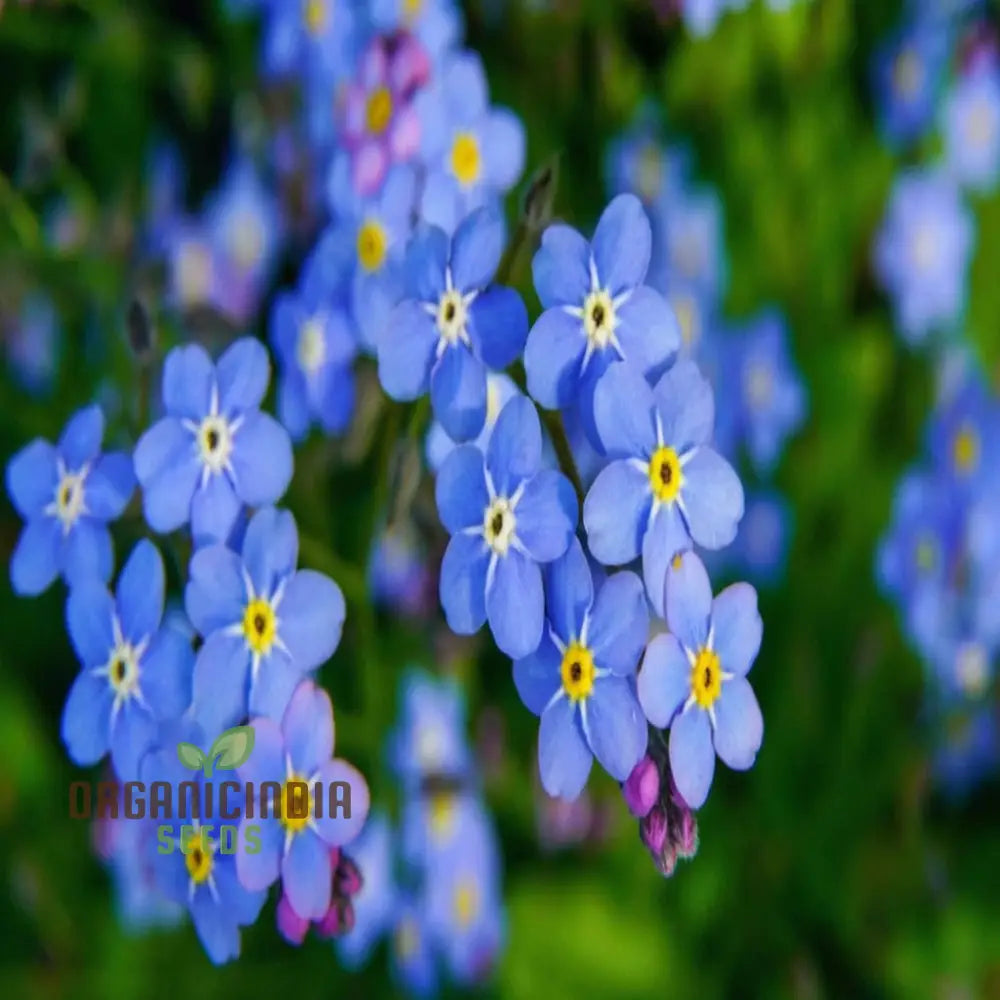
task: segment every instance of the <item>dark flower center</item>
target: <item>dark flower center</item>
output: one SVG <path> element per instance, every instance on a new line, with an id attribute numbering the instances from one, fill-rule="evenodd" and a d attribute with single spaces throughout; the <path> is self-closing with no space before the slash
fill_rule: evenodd
<path id="1" fill-rule="evenodd" d="M 206 435 L 206 443 L 210 452 L 214 452 L 217 448 L 219 444 L 219 433 L 214 429 L 209 429 Z"/>
<path id="2" fill-rule="evenodd" d="M 663 485 L 668 485 L 672 482 L 673 472 L 671 465 L 667 462 L 663 462 L 660 466 L 659 475 L 660 480 Z"/>
<path id="3" fill-rule="evenodd" d="M 111 668 L 111 675 L 113 680 L 116 684 L 121 682 L 125 675 L 125 665 L 123 660 L 117 657 L 112 661 Z"/>
<path id="4" fill-rule="evenodd" d="M 570 677 L 573 682 L 579 682 L 582 675 L 582 667 L 579 661 L 574 661 L 570 666 Z"/>
<path id="5" fill-rule="evenodd" d="M 598 303 L 593 306 L 591 314 L 595 327 L 601 327 L 605 320 L 605 310 L 603 304 Z"/>
<path id="6" fill-rule="evenodd" d="M 494 514 L 491 523 L 491 529 L 494 535 L 498 535 L 501 533 L 504 523 L 504 517 L 503 512 L 499 511 Z"/>
<path id="7" fill-rule="evenodd" d="M 262 614 L 258 613 L 253 617 L 253 624 L 254 628 L 259 635 L 263 634 L 265 630 L 266 624 L 265 618 Z"/>
<path id="8" fill-rule="evenodd" d="M 451 322 L 454 320 L 456 311 L 454 303 L 450 301 L 445 304 L 444 315 L 446 322 Z"/>

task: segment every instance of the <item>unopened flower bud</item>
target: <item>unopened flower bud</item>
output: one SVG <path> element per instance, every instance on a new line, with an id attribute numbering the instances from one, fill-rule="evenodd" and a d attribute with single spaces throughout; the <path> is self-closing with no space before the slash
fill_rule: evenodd
<path id="1" fill-rule="evenodd" d="M 660 791 L 660 781 L 657 765 L 648 754 L 640 760 L 622 786 L 623 797 L 629 810 L 635 817 L 640 819 L 646 816 L 657 802 Z"/>
<path id="2" fill-rule="evenodd" d="M 650 810 L 640 823 L 640 835 L 644 844 L 654 857 L 660 854 L 667 843 L 668 833 L 668 823 L 666 810 L 661 806 L 657 805 Z"/>

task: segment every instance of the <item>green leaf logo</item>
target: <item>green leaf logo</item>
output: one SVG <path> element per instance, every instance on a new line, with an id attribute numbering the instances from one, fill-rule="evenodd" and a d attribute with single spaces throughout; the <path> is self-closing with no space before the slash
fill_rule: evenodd
<path id="1" fill-rule="evenodd" d="M 213 743 L 206 758 L 203 769 L 206 777 L 211 777 L 213 767 L 224 770 L 237 768 L 248 759 L 254 747 L 255 731 L 250 724 L 229 729 L 220 734 Z"/>
<path id="2" fill-rule="evenodd" d="M 206 759 L 204 754 L 200 748 L 193 744 L 185 742 L 180 742 L 177 747 L 177 755 L 182 765 L 186 768 L 192 770 L 200 770 L 205 763 Z"/>

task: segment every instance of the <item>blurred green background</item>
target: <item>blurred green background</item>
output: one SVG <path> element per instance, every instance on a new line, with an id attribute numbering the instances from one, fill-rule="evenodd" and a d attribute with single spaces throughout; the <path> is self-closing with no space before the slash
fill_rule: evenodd
<path id="1" fill-rule="evenodd" d="M 339 749 L 366 769 L 376 802 L 393 801 L 381 746 L 395 713 L 395 682 L 406 663 L 449 664 L 468 685 L 472 736 L 499 707 L 504 755 L 484 781 L 504 847 L 508 936 L 497 974 L 483 994 L 522 997 L 1000 998 L 1000 784 L 995 778 L 959 802 L 939 796 L 929 781 L 930 736 L 921 723 L 923 670 L 873 581 L 874 553 L 899 475 L 918 455 L 932 396 L 932 363 L 903 349 L 870 275 L 869 249 L 899 163 L 881 143 L 873 123 L 868 70 L 873 48 L 898 19 L 899 5 L 875 0 L 810 0 L 779 16 L 754 3 L 702 41 L 657 18 L 648 4 L 615 0 L 563 0 L 526 9 L 509 2 L 494 17 L 477 4 L 468 8 L 468 45 L 483 53 L 494 99 L 515 109 L 528 128 L 528 172 L 555 153 L 561 158 L 556 214 L 587 229 L 604 203 L 603 156 L 645 95 L 663 106 L 670 135 L 694 150 L 696 174 L 722 196 L 730 278 L 725 313 L 739 319 L 772 302 L 784 308 L 810 399 L 808 424 L 788 448 L 776 482 L 794 509 L 795 529 L 786 578 L 761 596 L 766 634 L 753 679 L 765 716 L 765 741 L 755 769 L 739 776 L 721 768 L 700 819 L 701 850 L 668 881 L 657 876 L 608 776 L 594 769 L 590 790 L 611 818 L 602 842 L 552 854 L 537 847 L 533 785 L 536 721 L 519 705 L 506 662 L 487 641 L 451 642 L 437 630 L 376 616 L 350 597 L 362 585 L 366 547 L 380 516 L 381 455 L 361 459 L 357 433 L 342 446 L 313 439 L 300 455 L 288 504 L 317 543 L 302 560 L 333 571 L 349 594 L 349 620 L 342 647 L 320 676 L 334 697 Z M 213 3 L 71 1 L 3 8 L 0 29 L 0 314 L 14 314 L 25 288 L 41 287 L 54 297 L 66 335 L 59 386 L 49 401 L 33 401 L 3 376 L 0 436 L 4 461 L 34 435 L 53 437 L 73 410 L 99 393 L 121 394 L 115 436 L 127 442 L 137 386 L 123 330 L 126 307 L 141 288 L 165 344 L 180 335 L 132 246 L 151 142 L 166 133 L 180 142 L 194 205 L 223 172 L 234 115 L 261 105 L 253 21 L 233 22 Z M 244 937 L 241 961 L 217 970 L 204 957 L 191 927 L 133 938 L 116 921 L 110 879 L 91 849 L 92 830 L 66 819 L 66 789 L 77 773 L 58 742 L 60 709 L 77 667 L 62 625 L 61 586 L 34 601 L 16 599 L 0 573 L 0 877 L 0 997 L 28 997 L 393 996 L 383 948 L 365 972 L 345 974 L 328 945 L 311 939 L 299 951 L 285 946 L 273 928 L 273 901 Z M 978 224 L 968 334 L 993 373 L 1000 359 L 1000 195 L 975 203 Z M 59 195 L 87 219 L 87 241 L 77 252 L 53 252 L 42 235 L 43 208 Z M 0 515 L 0 553 L 8 560 L 20 523 L 5 497 Z M 119 556 L 138 534 L 128 521 L 115 532 Z M 392 427 L 400 412 L 384 404 L 372 424 Z M 515 276 L 534 308 L 526 260 Z"/>

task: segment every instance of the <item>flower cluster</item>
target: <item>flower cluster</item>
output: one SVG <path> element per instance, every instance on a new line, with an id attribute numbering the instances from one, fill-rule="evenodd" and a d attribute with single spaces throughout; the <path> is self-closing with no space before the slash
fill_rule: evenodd
<path id="1" fill-rule="evenodd" d="M 465 713 L 461 693 L 452 682 L 435 680 L 423 672 L 409 671 L 402 681 L 402 715 L 390 743 L 391 762 L 403 796 L 401 824 L 394 829 L 385 815 L 374 816 L 352 850 L 365 872 L 372 874 L 354 901 L 355 925 L 336 945 L 344 963 L 354 967 L 366 962 L 380 938 L 391 936 L 394 975 L 408 991 L 421 996 L 433 992 L 444 979 L 464 987 L 474 985 L 487 977 L 502 943 L 504 922 L 500 896 L 500 857 L 492 822 L 478 791 L 472 757 L 464 735 Z"/>
<path id="2" fill-rule="evenodd" d="M 81 669 L 62 712 L 62 737 L 70 756 L 78 765 L 92 765 L 109 756 L 115 779 L 122 783 L 159 781 L 177 790 L 191 779 L 178 756 L 178 741 L 205 747 L 226 728 L 250 721 L 258 736 L 245 781 L 286 783 L 293 775 L 309 786 L 339 782 L 352 791 L 349 815 L 303 820 L 273 818 L 255 828 L 262 850 L 232 854 L 192 816 L 117 821 L 137 828 L 114 835 L 108 849 L 123 883 L 128 908 L 140 917 L 176 912 L 169 902 L 187 907 L 211 960 L 223 962 L 239 954 L 239 927 L 256 920 L 268 888 L 281 871 L 284 891 L 278 920 L 329 921 L 340 912 L 334 894 L 341 847 L 357 835 L 369 810 L 367 786 L 359 771 L 333 756 L 333 726 L 331 701 L 309 678 L 336 650 L 346 614 L 338 584 L 314 571 L 297 569 L 298 535 L 293 516 L 270 506 L 282 497 L 292 473 L 292 446 L 282 426 L 259 408 L 271 375 L 266 351 L 258 341 L 248 338 L 235 341 L 216 363 L 197 345 L 178 346 L 163 360 L 162 417 L 142 435 L 132 452 L 101 453 L 104 416 L 96 405 L 73 415 L 56 446 L 39 439 L 14 456 L 7 467 L 7 491 L 26 524 L 10 565 L 12 586 L 23 595 L 39 594 L 61 575 L 69 586 L 65 620 Z M 173 532 L 187 525 L 192 548 L 182 612 L 166 613 L 166 573 L 160 548 L 147 537 L 136 543 L 109 592 L 114 559 L 108 524 L 125 513 L 138 481 L 146 523 L 155 533 Z"/>

